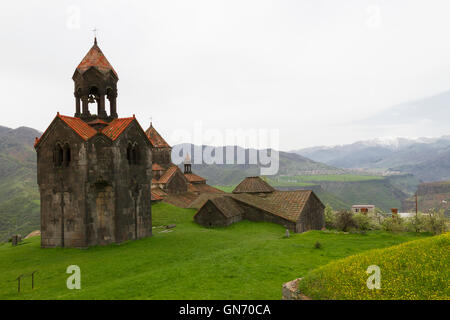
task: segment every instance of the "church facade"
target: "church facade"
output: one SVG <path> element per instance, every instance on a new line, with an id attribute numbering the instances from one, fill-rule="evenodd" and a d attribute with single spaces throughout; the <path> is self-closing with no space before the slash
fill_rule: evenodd
<path id="1" fill-rule="evenodd" d="M 38 182 L 41 202 L 41 247 L 86 247 L 94 245 L 103 245 L 151 236 L 152 232 L 151 201 L 152 157 L 152 145 L 149 138 L 135 117 L 119 118 L 116 105 L 118 75 L 102 52 L 95 39 L 94 44 L 78 66 L 73 74 L 75 103 L 75 113 L 73 117 L 57 114 L 45 132 L 36 142 Z M 89 104 L 96 104 L 97 114 L 90 114 Z M 109 114 L 106 107 L 107 99 L 109 103 Z"/>

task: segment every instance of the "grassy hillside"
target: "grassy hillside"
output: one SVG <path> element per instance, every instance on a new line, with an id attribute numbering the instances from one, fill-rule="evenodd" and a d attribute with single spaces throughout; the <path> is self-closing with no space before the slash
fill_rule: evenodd
<path id="1" fill-rule="evenodd" d="M 300 282 L 299 288 L 301 292 L 315 299 L 428 299 L 450 299 L 450 233 L 447 234 L 410 242 L 383 249 L 373 250 L 352 256 L 329 264 L 311 272 Z M 369 265 L 376 265 L 380 267 L 381 279 L 381 289 L 368 290 L 366 283 L 368 276 L 366 272 Z"/>
<path id="2" fill-rule="evenodd" d="M 25 235 L 34 230 L 39 229 L 40 220 L 39 213 L 39 196 L 36 179 L 36 155 L 33 145 L 35 137 L 41 135 L 38 131 L 28 128 L 23 127 L 16 129 L 10 129 L 3 127 L 0 131 L 0 241 L 4 241 L 13 233 L 18 233 Z"/>
<path id="3" fill-rule="evenodd" d="M 173 223 L 177 225 L 172 232 L 162 232 L 163 228 L 154 228 L 154 237 L 103 247 L 93 247 L 86 250 L 74 249 L 40 249 L 39 238 L 33 238 L 16 247 L 6 244 L 0 245 L 0 299 L 281 299 L 281 287 L 283 283 L 304 275 L 310 271 L 333 260 L 375 248 L 382 248 L 422 237 L 415 234 L 390 234 L 382 232 L 375 232 L 364 235 L 356 234 L 338 234 L 316 231 L 293 235 L 289 238 L 284 238 L 285 229 L 277 224 L 244 221 L 226 228 L 208 229 L 195 224 L 192 219 L 194 211 L 189 209 L 181 209 L 162 203 L 153 206 L 154 227 Z M 70 265 L 78 265 L 81 269 L 81 290 L 67 290 L 66 285 L 66 268 Z M 16 277 L 21 274 L 27 274 L 37 269 L 35 290 L 31 290 L 30 278 L 26 278 L 23 283 L 23 292 L 18 295 Z M 322 245 L 322 249 L 315 249 L 314 245 L 318 240 Z"/>

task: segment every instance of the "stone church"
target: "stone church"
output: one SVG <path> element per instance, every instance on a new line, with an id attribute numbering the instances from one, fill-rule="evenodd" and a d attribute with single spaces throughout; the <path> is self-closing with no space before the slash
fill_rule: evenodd
<path id="1" fill-rule="evenodd" d="M 179 207 L 188 208 L 192 202 L 196 200 L 200 195 L 207 194 L 223 194 L 224 192 L 207 184 L 206 179 L 192 172 L 192 166 L 189 154 L 187 154 L 183 165 L 184 169 L 183 171 L 173 163 L 171 158 L 172 148 L 154 127 L 152 123 L 146 133 L 152 145 L 152 182 L 151 186 L 152 202 L 163 201 Z"/>
<path id="2" fill-rule="evenodd" d="M 41 204 L 41 247 L 86 247 L 94 245 L 103 245 L 151 236 L 152 232 L 151 201 L 152 155 L 152 144 L 135 117 L 119 118 L 116 104 L 118 75 L 99 48 L 96 38 L 92 47 L 77 67 L 72 78 L 74 82 L 75 112 L 74 117 L 62 115 L 58 113 L 42 136 L 36 139 L 35 146 L 37 154 L 37 170 Z M 93 114 L 88 107 L 92 104 L 96 105 L 97 113 Z M 109 100 L 109 114 L 105 106 Z"/>

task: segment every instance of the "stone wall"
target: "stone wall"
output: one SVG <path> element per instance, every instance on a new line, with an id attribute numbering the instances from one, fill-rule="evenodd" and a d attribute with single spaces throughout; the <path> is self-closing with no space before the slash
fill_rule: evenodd
<path id="1" fill-rule="evenodd" d="M 242 216 L 237 216 L 226 218 L 209 200 L 197 213 L 194 217 L 195 222 L 206 227 L 224 227 L 230 225 L 234 223 L 242 220 Z"/>
<path id="2" fill-rule="evenodd" d="M 41 200 L 41 247 L 63 246 L 68 247 L 82 247 L 105 244 L 150 236 L 152 228 L 151 217 L 151 153 L 150 142 L 137 123 L 131 123 L 114 142 L 101 134 L 85 141 L 57 118 L 49 127 L 45 140 L 41 142 L 37 150 L 38 182 Z M 70 145 L 70 162 L 66 165 L 56 166 L 54 159 L 54 148 L 57 143 Z M 127 147 L 129 142 L 136 143 L 139 147 L 139 162 L 131 165 L 127 159 Z"/>
<path id="3" fill-rule="evenodd" d="M 37 151 L 37 173 L 41 204 L 41 243 L 42 247 L 66 246 L 79 247 L 85 246 L 86 228 L 85 216 L 79 212 L 85 212 L 86 206 L 84 197 L 85 191 L 85 181 L 87 174 L 87 152 L 85 142 L 69 128 L 58 119 L 48 129 L 49 133 L 41 144 Z M 71 150 L 71 160 L 67 166 L 55 166 L 54 159 L 54 148 L 57 143 L 63 145 L 67 143 Z"/>
<path id="4" fill-rule="evenodd" d="M 282 289 L 282 300 L 310 300 L 312 299 L 308 297 L 298 291 L 298 287 L 299 283 L 302 279 L 303 278 L 299 278 L 292 281 L 283 284 Z"/>
<path id="5" fill-rule="evenodd" d="M 324 206 L 316 196 L 313 193 L 309 198 L 297 223 L 296 228 L 296 232 L 301 233 L 310 230 L 320 230 L 325 227 Z"/>

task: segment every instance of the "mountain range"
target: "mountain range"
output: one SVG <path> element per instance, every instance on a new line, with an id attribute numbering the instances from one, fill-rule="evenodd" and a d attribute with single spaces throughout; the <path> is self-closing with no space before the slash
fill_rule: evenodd
<path id="1" fill-rule="evenodd" d="M 195 155 L 209 153 L 209 150 L 204 150 L 207 148 L 211 149 L 215 147 L 207 146 L 199 146 L 191 144 L 182 144 L 173 146 L 172 157 L 172 161 L 182 167 L 180 163 L 182 157 L 178 157 L 177 150 L 184 150 L 191 155 L 192 161 L 192 169 L 195 173 L 208 179 L 208 184 L 219 185 L 234 185 L 242 181 L 243 177 L 261 175 L 260 170 L 261 167 L 268 167 L 268 165 L 261 165 L 259 157 L 256 165 L 251 163 L 249 155 L 253 153 L 257 154 L 260 150 L 252 149 L 245 149 L 237 146 L 216 148 L 216 152 L 221 153 L 220 159 L 222 164 L 208 164 L 200 160 L 201 164 L 196 164 L 196 159 Z M 329 175 L 344 174 L 350 171 L 339 168 L 312 160 L 298 154 L 278 151 L 279 167 L 278 172 L 270 177 L 305 175 L 311 175 L 324 174 Z M 238 154 L 245 154 L 245 164 L 238 164 Z M 227 151 L 233 150 L 232 158 L 229 154 L 228 157 L 233 159 L 232 163 L 227 163 Z M 267 154 L 267 149 L 262 151 Z"/>
<path id="2" fill-rule="evenodd" d="M 351 144 L 328 147 L 327 146 L 307 148 L 291 151 L 315 161 L 342 168 L 369 171 L 386 174 L 399 173 L 409 173 L 426 182 L 431 181 L 441 181 L 450 180 L 450 136 L 443 136 L 438 138 L 420 138 L 414 139 L 400 138 L 377 139 L 357 142 Z"/>
<path id="3" fill-rule="evenodd" d="M 425 181 L 450 179 L 450 137 L 446 136 L 439 138 L 408 139 L 400 138 L 396 139 L 363 141 L 348 145 L 329 147 L 319 147 L 303 149 L 292 152 L 278 152 L 279 168 L 277 173 L 267 177 L 268 182 L 279 188 L 306 188 L 315 190 L 325 203 L 329 203 L 337 209 L 344 209 L 355 203 L 362 201 L 375 203 L 385 210 L 399 206 L 402 200 L 412 195 L 419 182 L 418 177 Z M 41 132 L 31 128 L 21 127 L 14 129 L 0 126 L 0 240 L 5 240 L 14 233 L 25 234 L 39 228 L 39 195 L 36 179 L 36 153 L 33 146 L 35 137 L 40 136 Z M 237 164 L 237 154 L 244 153 L 247 160 L 250 154 L 258 152 L 254 149 L 245 149 L 234 146 L 234 160 L 232 164 L 197 164 L 193 158 L 192 172 L 207 178 L 210 185 L 233 186 L 240 182 L 244 177 L 260 175 L 260 164 Z M 190 144 L 174 146 L 175 153 L 183 147 L 192 155 L 205 151 L 208 146 L 197 146 Z M 221 146 L 222 158 L 224 163 L 227 157 L 227 148 Z M 383 178 L 380 173 L 398 173 Z M 171 157 L 176 158 L 174 152 Z"/>

